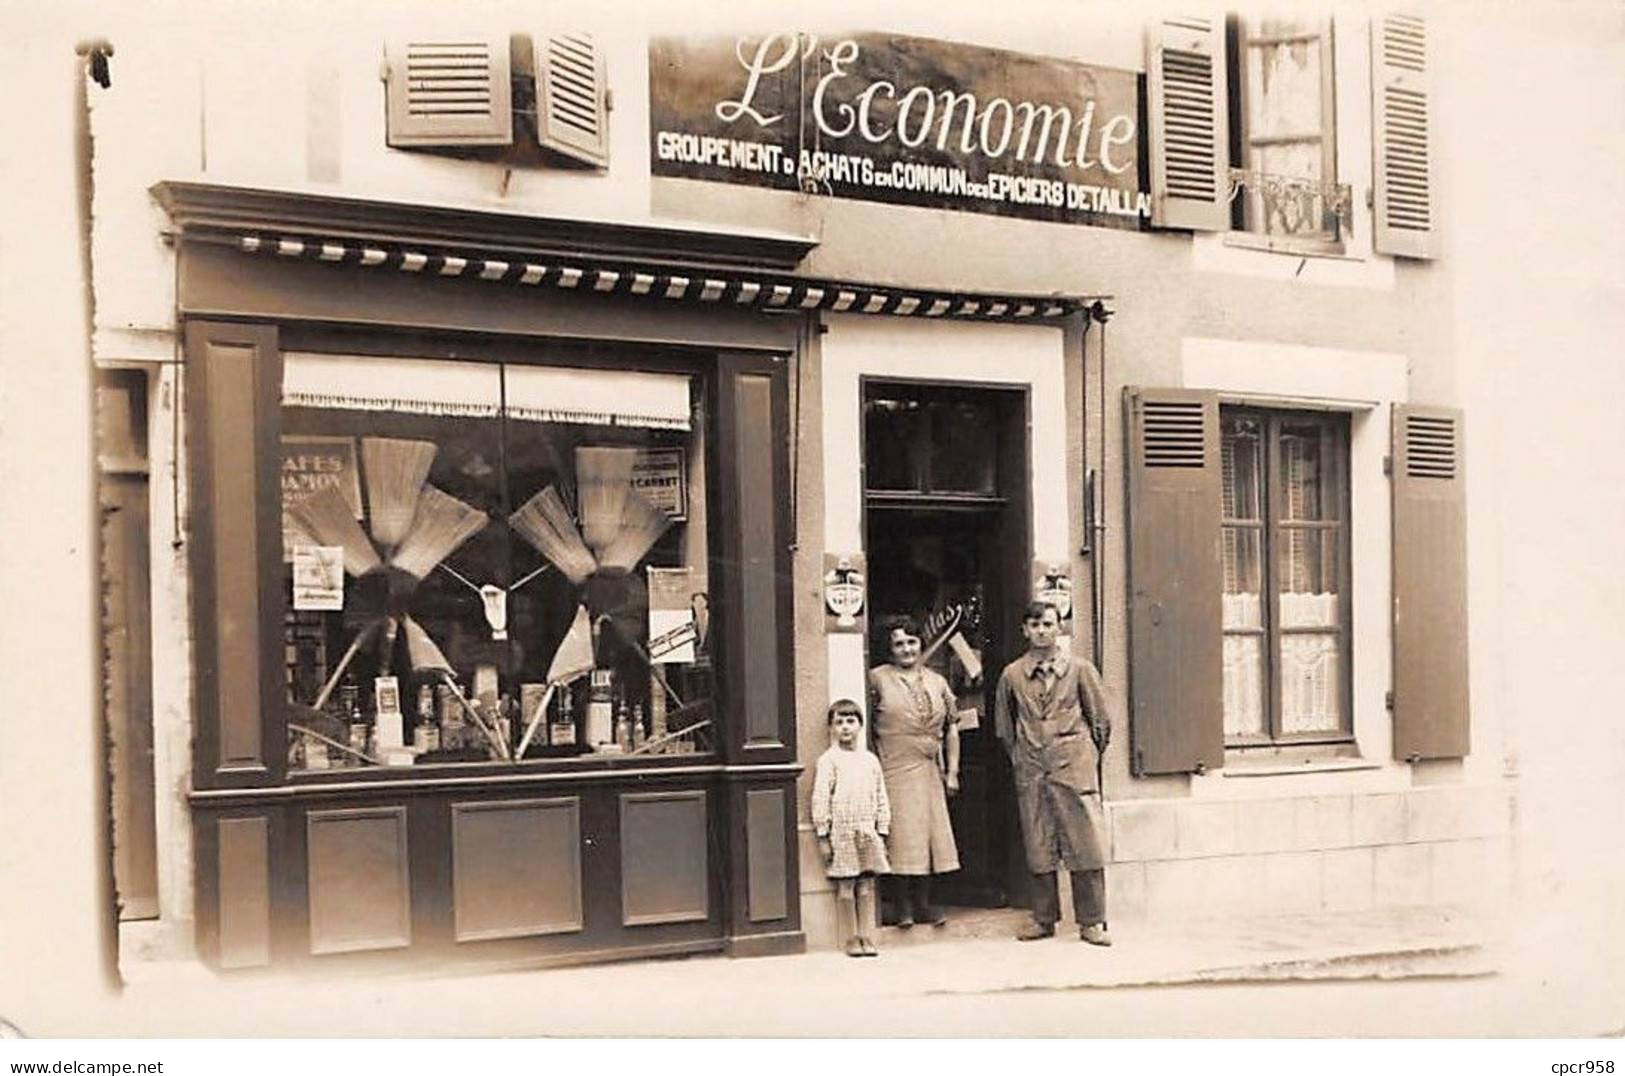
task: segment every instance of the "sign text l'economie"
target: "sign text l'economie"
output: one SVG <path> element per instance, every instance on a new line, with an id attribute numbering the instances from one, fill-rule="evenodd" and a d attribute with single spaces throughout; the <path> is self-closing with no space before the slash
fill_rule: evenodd
<path id="1" fill-rule="evenodd" d="M 1088 68 L 1088 85 L 1112 82 L 1122 106 L 1103 111 L 1094 97 L 1035 99 L 913 83 L 856 72 L 866 60 L 856 34 L 821 49 L 816 40 L 786 33 L 734 44 L 735 73 L 731 92 L 713 100 L 708 133 L 656 128 L 653 148 L 657 161 L 697 167 L 702 175 L 720 170 L 736 174 L 810 179 L 828 187 L 855 186 L 884 201 L 889 191 L 927 195 L 926 204 L 995 203 L 963 206 L 1009 212 L 1019 206 L 1050 207 L 1063 219 L 1077 213 L 1136 218 L 1151 211 L 1149 195 L 1137 189 L 1137 133 L 1132 74 Z M 996 67 L 1003 53 L 927 41 L 939 51 L 936 70 L 977 73 Z M 786 90 L 792 65 L 817 67 L 815 76 L 796 86 L 811 86 L 806 104 Z M 909 38 L 914 69 L 930 68 L 930 48 Z M 1062 61 L 1045 61 L 1046 87 L 1064 82 Z M 1083 173 L 1102 182 L 1080 182 Z M 788 130 L 810 124 L 816 131 Z"/>

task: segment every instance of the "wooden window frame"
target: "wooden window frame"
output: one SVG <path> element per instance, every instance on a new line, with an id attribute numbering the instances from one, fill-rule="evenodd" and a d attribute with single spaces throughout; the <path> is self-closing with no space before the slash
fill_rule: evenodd
<path id="1" fill-rule="evenodd" d="M 1237 633 L 1221 628 L 1225 634 L 1262 634 L 1265 640 L 1263 684 L 1266 726 L 1264 735 L 1225 735 L 1225 750 L 1276 749 L 1285 746 L 1350 744 L 1354 743 L 1352 623 L 1350 424 L 1346 413 L 1272 409 L 1241 405 L 1220 405 L 1219 437 L 1222 454 L 1226 423 L 1234 419 L 1254 419 L 1262 428 L 1261 519 L 1245 520 L 1221 515 L 1221 533 L 1232 527 L 1256 528 L 1261 537 L 1259 549 L 1262 629 Z M 1340 729 L 1300 733 L 1283 733 L 1281 712 L 1282 636 L 1291 632 L 1281 628 L 1278 555 L 1280 531 L 1289 528 L 1337 532 L 1337 581 L 1341 597 L 1338 614 Z M 1337 483 L 1332 499 L 1339 512 L 1338 519 L 1313 522 L 1283 520 L 1280 451 L 1281 425 L 1286 422 L 1312 422 L 1332 431 L 1333 459 L 1325 472 Z M 1326 629 L 1306 629 L 1309 633 L 1324 634 Z"/>
<path id="2" fill-rule="evenodd" d="M 1250 95 L 1247 58 L 1250 49 L 1300 39 L 1316 40 L 1320 55 L 1321 89 L 1321 119 L 1319 129 L 1311 138 L 1307 133 L 1290 141 L 1319 141 L 1321 148 L 1321 182 L 1337 182 L 1336 54 L 1333 18 L 1325 15 L 1316 21 L 1316 33 L 1266 36 L 1256 33 L 1257 18 L 1233 16 L 1226 20 L 1226 52 L 1230 91 L 1230 159 L 1236 168 L 1250 169 L 1250 151 L 1256 143 L 1248 131 Z M 1241 190 L 1230 206 L 1231 229 L 1225 240 L 1230 245 L 1300 254 L 1343 255 L 1348 244 L 1340 221 L 1337 234 L 1329 238 L 1310 235 L 1273 235 L 1262 231 L 1257 221 L 1249 220 L 1251 200 L 1247 192 Z M 1287 141 L 1276 135 L 1271 141 Z"/>

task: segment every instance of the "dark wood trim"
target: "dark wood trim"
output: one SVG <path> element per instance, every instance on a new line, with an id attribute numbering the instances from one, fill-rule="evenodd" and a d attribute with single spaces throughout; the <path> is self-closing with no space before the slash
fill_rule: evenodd
<path id="1" fill-rule="evenodd" d="M 382 201 L 325 194 L 181 181 L 162 181 L 149 189 L 182 237 L 219 232 L 316 232 L 325 236 L 382 243 L 439 244 L 480 247 L 547 258 L 567 254 L 638 259 L 664 265 L 764 266 L 786 270 L 795 268 L 819 242 L 814 238 L 776 233 L 690 228 L 672 224 L 627 223 L 548 217 L 486 209 Z"/>
<path id="2" fill-rule="evenodd" d="M 286 735 L 281 707 L 281 668 L 268 641 L 281 639 L 280 498 L 276 466 L 279 422 L 267 419 L 266 408 L 275 406 L 281 377 L 276 327 L 191 321 L 186 324 L 186 403 L 189 426 L 191 619 L 195 631 L 193 781 L 196 787 L 242 787 L 281 780 L 286 768 Z M 221 518 L 225 480 L 247 473 L 253 505 L 245 512 L 237 504 L 233 520 Z M 253 605 L 230 622 L 220 614 L 226 580 L 238 580 L 238 593 L 251 592 Z M 226 722 L 238 727 L 237 738 L 257 740 L 255 753 L 225 759 Z M 247 659 L 256 687 L 227 685 L 223 676 L 238 676 Z M 250 416 L 246 424 L 215 412 L 233 403 Z M 226 530 L 241 538 L 245 524 L 251 541 L 226 541 Z M 235 387 L 224 383 L 227 372 L 238 375 Z M 253 576 L 246 588 L 240 581 L 245 572 Z M 228 370 L 229 365 L 245 363 L 249 369 Z M 245 492 L 239 488 L 231 494 L 241 501 Z"/>
<path id="3" fill-rule="evenodd" d="M 805 934 L 797 930 L 765 934 L 731 936 L 725 940 L 724 951 L 731 958 L 749 958 L 803 954 L 807 947 Z"/>
<path id="4" fill-rule="evenodd" d="M 725 860 L 720 866 L 727 896 L 724 918 L 726 934 L 733 940 L 760 935 L 779 935 L 787 930 L 799 933 L 801 925 L 798 834 L 797 829 L 797 786 L 794 780 L 781 778 L 749 783 L 734 783 L 724 787 L 721 803 L 720 834 L 723 840 Z M 782 843 L 776 866 L 776 885 L 781 886 L 783 915 L 763 915 L 762 885 L 767 884 L 760 865 L 752 860 L 754 854 L 773 851 L 763 847 L 763 833 L 752 839 L 751 795 L 769 791 L 782 797 L 783 808 L 777 837 Z"/>
<path id="5" fill-rule="evenodd" d="M 723 743 L 724 756 L 730 763 L 789 762 L 795 759 L 796 743 L 794 684 L 794 595 L 790 546 L 792 530 L 789 501 L 790 478 L 787 447 L 789 436 L 787 365 L 784 357 L 725 352 L 718 355 L 714 433 L 717 438 L 715 502 L 722 511 L 713 514 L 713 564 L 721 568 L 711 582 L 715 606 L 728 617 L 715 637 L 718 692 L 728 710 L 727 728 Z M 768 436 L 771 477 L 775 653 L 779 673 L 774 691 L 776 710 L 773 738 L 750 736 L 752 723 L 744 686 L 747 669 L 746 628 L 742 620 L 743 571 L 747 561 L 746 512 L 762 507 L 744 496 L 738 447 L 750 430 L 742 423 L 737 392 L 741 378 L 767 378 L 770 392 L 771 426 Z"/>

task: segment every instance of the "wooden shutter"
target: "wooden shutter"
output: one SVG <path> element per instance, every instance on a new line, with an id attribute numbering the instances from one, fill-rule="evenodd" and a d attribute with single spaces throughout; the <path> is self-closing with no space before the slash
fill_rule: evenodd
<path id="1" fill-rule="evenodd" d="M 1151 23 L 1147 33 L 1147 98 L 1153 223 L 1161 227 L 1203 230 L 1228 230 L 1230 223 L 1228 191 L 1228 98 L 1224 44 L 1225 28 L 1222 16 L 1168 18 Z"/>
<path id="2" fill-rule="evenodd" d="M 1128 438 L 1130 704 L 1133 770 L 1138 775 L 1215 769 L 1223 763 L 1221 489 L 1217 394 L 1203 391 L 1129 388 L 1126 392 Z"/>
<path id="3" fill-rule="evenodd" d="M 387 143 L 395 147 L 481 145 L 507 145 L 513 142 L 509 48 L 507 39 L 470 36 L 465 38 L 409 39 L 386 43 Z"/>
<path id="4" fill-rule="evenodd" d="M 1374 226 L 1374 245 L 1377 252 L 1426 259 L 1435 255 L 1429 95 L 1427 83 L 1427 40 L 1425 20 L 1415 15 L 1389 14 L 1375 16 L 1372 22 Z"/>
<path id="5" fill-rule="evenodd" d="M 194 781 L 199 787 L 260 784 L 282 776 L 286 761 L 285 726 L 279 704 L 283 696 L 281 653 L 282 588 L 278 427 L 280 358 L 275 327 L 190 321 L 186 326 L 186 386 L 190 467 L 189 520 L 195 688 Z"/>
<path id="6" fill-rule="evenodd" d="M 1464 757 L 1469 749 L 1466 588 L 1465 490 L 1462 413 L 1458 410 L 1396 405 L 1393 414 L 1393 709 L 1395 758 L 1409 760 Z"/>
<path id="7" fill-rule="evenodd" d="M 609 150 L 607 106 L 608 98 L 606 66 L 602 50 L 592 34 L 576 32 L 539 36 L 535 56 L 538 138 L 542 147 L 599 167 L 607 166 Z"/>

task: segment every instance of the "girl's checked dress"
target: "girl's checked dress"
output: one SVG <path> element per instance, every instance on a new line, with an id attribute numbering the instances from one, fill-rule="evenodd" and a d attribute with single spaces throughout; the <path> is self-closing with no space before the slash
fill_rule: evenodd
<path id="1" fill-rule="evenodd" d="M 849 878 L 870 873 L 888 873 L 890 869 L 884 839 L 890 828 L 890 807 L 879 759 L 861 745 L 849 750 L 833 744 L 817 759 L 811 809 L 817 836 L 830 838 L 833 854 L 826 871 L 830 878 Z"/>

